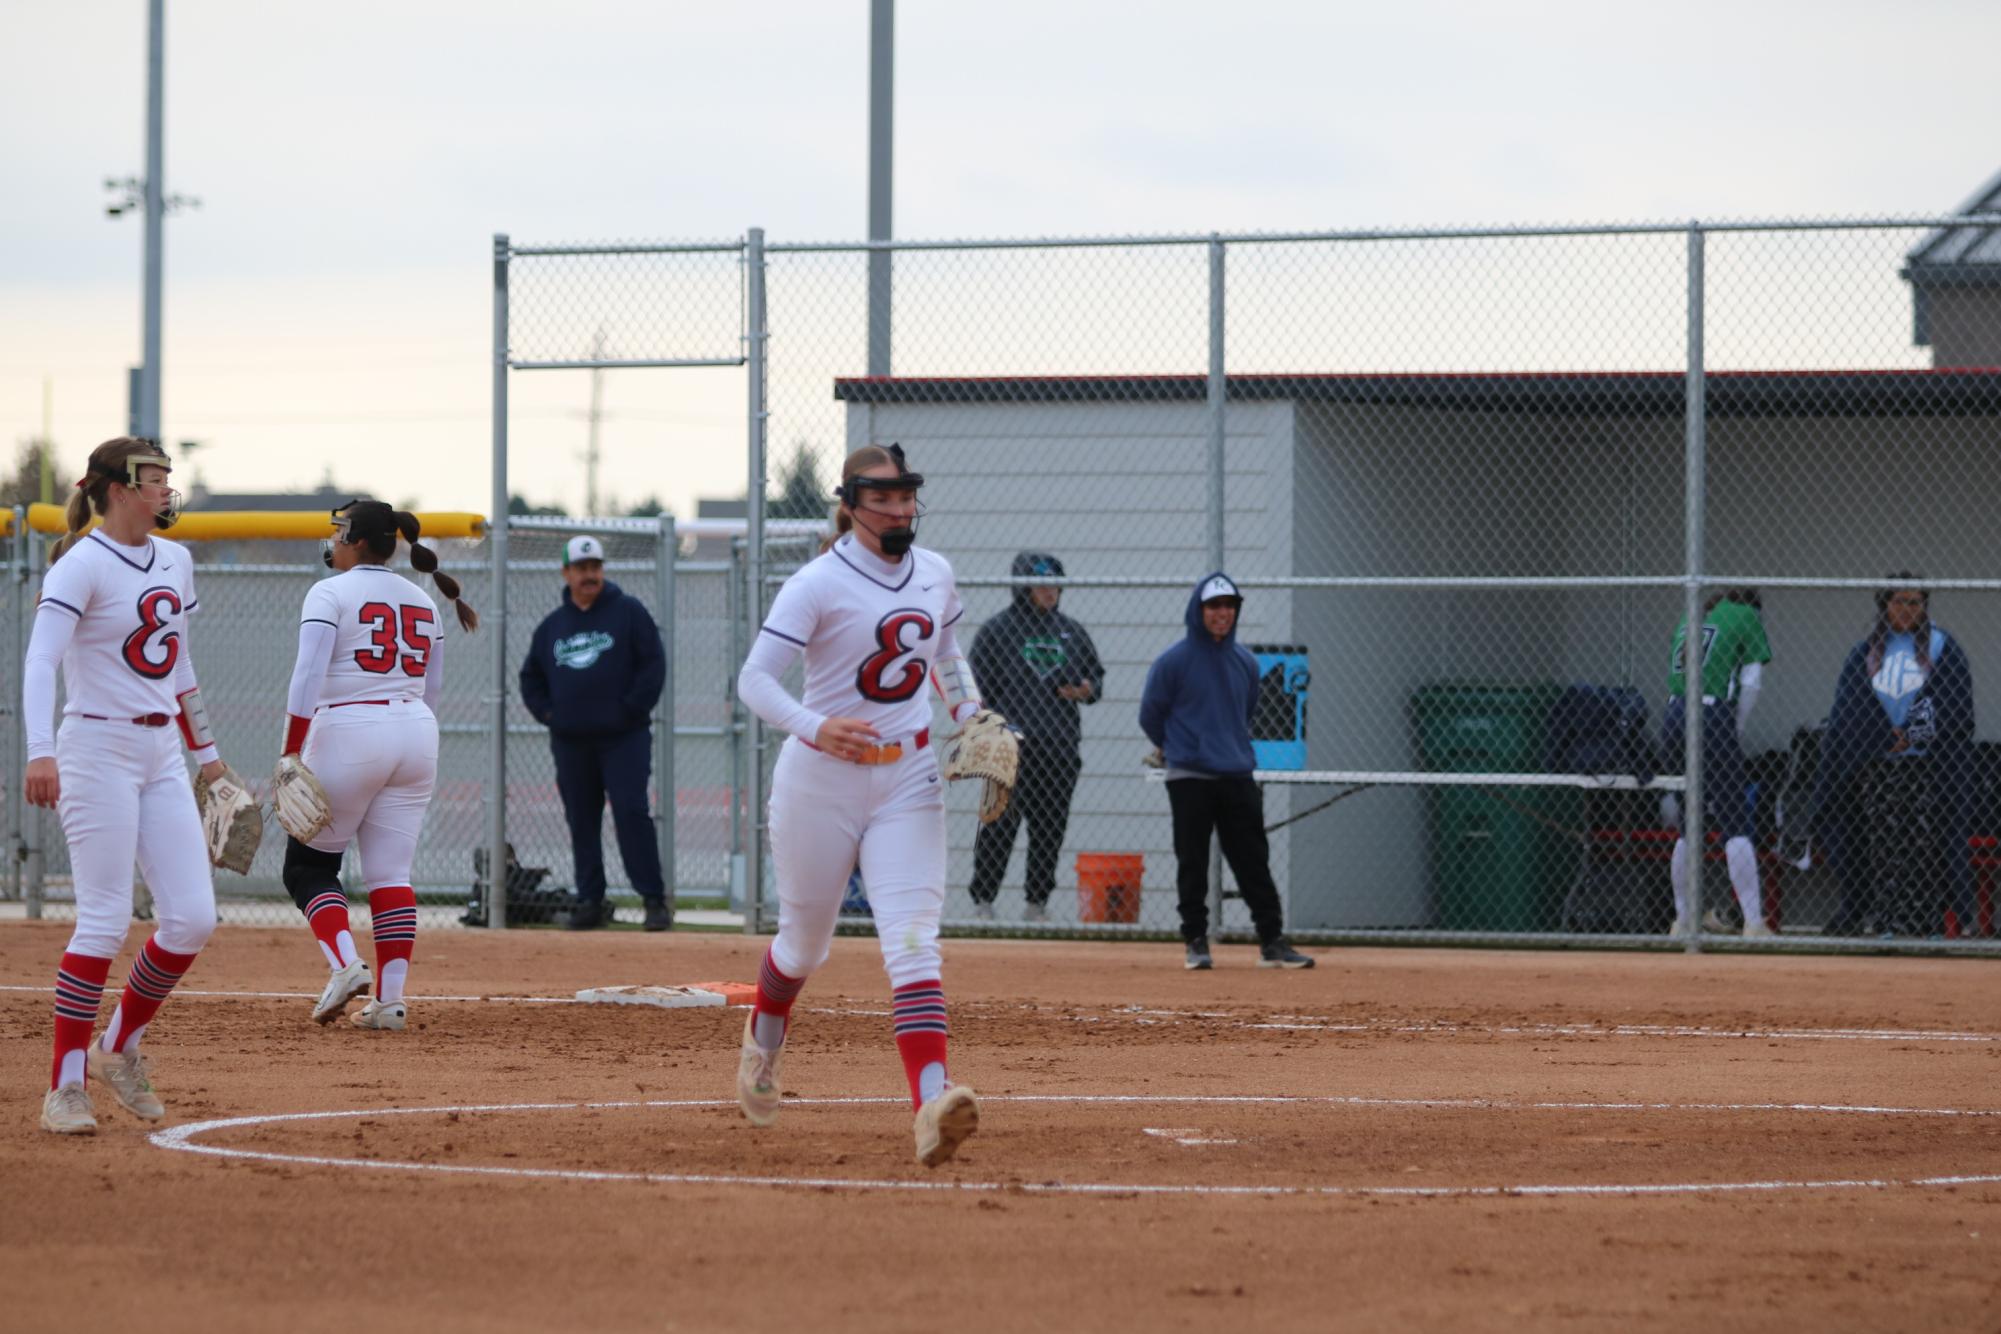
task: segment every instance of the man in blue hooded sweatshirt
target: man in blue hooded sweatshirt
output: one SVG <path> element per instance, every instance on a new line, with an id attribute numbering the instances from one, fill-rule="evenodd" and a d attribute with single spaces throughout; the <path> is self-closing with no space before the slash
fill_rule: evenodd
<path id="1" fill-rule="evenodd" d="M 665 684 L 665 659 L 658 628 L 645 607 L 604 577 L 603 546 L 595 537 L 578 536 L 565 543 L 563 573 L 566 587 L 562 604 L 538 625 L 519 677 L 522 700 L 534 717 L 548 726 L 560 794 L 571 833 L 578 905 L 569 922 L 572 930 L 601 926 L 605 878 L 602 848 L 602 814 L 609 799 L 621 858 L 635 889 L 645 902 L 645 930 L 669 930 L 672 924 L 648 797 L 652 754 L 651 715 Z"/>
<path id="2" fill-rule="evenodd" d="M 1150 667 L 1139 708 L 1141 729 L 1162 753 L 1172 814 L 1180 915 L 1188 970 L 1207 970 L 1213 966 L 1208 937 L 1208 870 L 1212 830 L 1234 875 L 1260 938 L 1260 967 L 1311 968 L 1315 961 L 1292 948 L 1283 935 L 1282 907 L 1270 870 L 1261 791 L 1253 777 L 1255 764 L 1250 725 L 1259 700 L 1257 658 L 1235 641 L 1236 625 L 1243 598 L 1235 583 L 1219 571 L 1197 583 L 1186 609 L 1186 637 L 1159 656 Z"/>

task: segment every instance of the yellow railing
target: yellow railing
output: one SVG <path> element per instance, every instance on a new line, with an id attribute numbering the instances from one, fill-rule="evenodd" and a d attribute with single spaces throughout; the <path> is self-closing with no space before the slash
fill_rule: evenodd
<path id="1" fill-rule="evenodd" d="M 166 535 L 175 541 L 261 540 L 317 540 L 332 535 L 331 519 L 322 511 L 188 511 Z M 485 534 L 486 521 L 483 515 L 464 512 L 418 512 L 417 516 L 425 538 L 482 538 Z M 66 531 L 63 506 L 36 503 L 27 507 L 28 528 L 41 533 L 59 534 Z M 0 510 L 0 535 L 11 534 L 14 517 L 12 510 Z"/>

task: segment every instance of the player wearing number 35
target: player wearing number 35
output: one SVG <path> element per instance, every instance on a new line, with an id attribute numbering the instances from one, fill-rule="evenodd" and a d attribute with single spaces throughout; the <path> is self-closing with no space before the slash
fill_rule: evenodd
<path id="1" fill-rule="evenodd" d="M 216 919 L 208 843 L 173 727 L 212 785 L 241 791 L 218 757 L 195 680 L 187 621 L 197 606 L 190 556 L 181 546 L 154 536 L 177 520 L 179 495 L 168 483 L 170 460 L 154 441 L 123 436 L 96 447 L 67 507 L 68 533 L 53 549 L 22 671 L 22 701 L 27 758 L 23 789 L 29 803 L 58 810 L 72 860 L 76 924 L 57 973 L 51 1086 L 43 1104 L 41 1126 L 57 1134 L 89 1134 L 97 1128 L 85 1076 L 107 1083 L 120 1105 L 147 1121 L 165 1115 L 138 1049 L 145 1028 L 211 935 Z M 130 923 L 135 856 L 153 896 L 159 925 L 135 958 L 117 1009 L 100 1041 L 90 1042 L 103 990 Z M 61 729 L 51 736 L 58 666 L 67 692 Z M 93 509 L 103 524 L 85 534 Z"/>
<path id="2" fill-rule="evenodd" d="M 964 612 L 951 566 L 941 555 L 914 546 L 923 476 L 909 470 L 901 448 L 869 445 L 847 457 L 839 491 L 838 540 L 783 584 L 739 675 L 739 695 L 766 723 L 789 733 L 774 770 L 768 823 L 779 904 L 778 933 L 767 953 L 739 1052 L 738 1095 L 746 1117 L 757 1126 L 771 1125 L 781 1107 L 780 1060 L 793 1005 L 807 979 L 828 957 L 843 892 L 859 858 L 890 983 L 895 1037 L 915 1108 L 916 1156 L 927 1167 L 944 1162 L 977 1127 L 979 1108 L 972 1091 L 947 1079 L 947 1021 L 938 942 L 947 855 L 939 752 L 931 743 L 928 674 L 961 732 L 945 741 L 945 776 L 959 776 L 959 756 L 991 744 L 1011 757 L 1011 732 L 980 700 L 954 631 Z M 804 701 L 791 697 L 781 680 L 804 654 Z M 1005 806 L 1005 790 L 989 794 L 994 816 Z"/>
<path id="3" fill-rule="evenodd" d="M 439 731 L 433 710 L 442 677 L 442 623 L 431 596 L 387 566 L 402 536 L 413 568 L 430 574 L 468 632 L 479 620 L 430 549 L 420 545 L 418 520 L 378 500 L 354 500 L 332 512 L 334 531 L 322 557 L 338 573 L 315 584 L 304 600 L 287 703 L 288 721 L 272 792 L 273 807 L 288 834 L 283 883 L 304 914 L 331 970 L 312 1017 L 323 1025 L 339 1018 L 352 998 L 377 991 L 351 1021 L 364 1029 L 403 1030 L 408 1016 L 404 990 L 415 939 L 416 911 L 411 872 L 418 835 L 436 779 Z M 357 955 L 340 875 L 344 852 L 351 841 L 358 844 L 360 872 L 369 897 L 376 963 L 375 976 Z"/>

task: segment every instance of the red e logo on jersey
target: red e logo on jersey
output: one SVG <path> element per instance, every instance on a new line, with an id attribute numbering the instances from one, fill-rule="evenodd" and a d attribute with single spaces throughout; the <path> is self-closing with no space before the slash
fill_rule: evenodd
<path id="1" fill-rule="evenodd" d="M 138 596 L 137 608 L 140 624 L 122 643 L 122 656 L 129 667 L 145 679 L 158 680 L 167 677 L 176 665 L 180 650 L 180 635 L 166 625 L 166 616 L 180 614 L 182 606 L 178 593 L 169 587 L 160 586 L 147 589 Z"/>
<path id="2" fill-rule="evenodd" d="M 857 672 L 857 689 L 865 699 L 882 703 L 900 703 L 913 697 L 923 685 L 926 673 L 926 661 L 913 656 L 919 645 L 932 638 L 935 626 L 929 614 L 918 609 L 900 609 L 886 614 L 876 627 L 876 639 L 882 648 L 861 664 Z M 901 664 L 892 675 L 891 668 Z"/>

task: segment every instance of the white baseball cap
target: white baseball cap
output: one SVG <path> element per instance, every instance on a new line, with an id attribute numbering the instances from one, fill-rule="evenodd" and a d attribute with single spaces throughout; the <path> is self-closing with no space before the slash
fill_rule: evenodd
<path id="1" fill-rule="evenodd" d="M 567 541 L 564 548 L 564 565 L 568 565 L 587 560 L 604 561 L 604 552 L 601 542 L 596 538 L 589 536 L 576 536 Z"/>
<path id="2" fill-rule="evenodd" d="M 1219 574 L 1212 577 L 1203 583 L 1199 591 L 1198 602 L 1204 603 L 1221 598 L 1230 598 L 1242 603 L 1242 596 L 1237 586 L 1225 576 Z"/>

